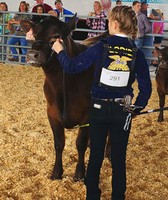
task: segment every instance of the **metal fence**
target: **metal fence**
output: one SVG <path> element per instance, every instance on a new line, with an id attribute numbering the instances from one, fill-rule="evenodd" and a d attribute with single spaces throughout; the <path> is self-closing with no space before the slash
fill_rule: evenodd
<path id="1" fill-rule="evenodd" d="M 31 47 L 31 43 L 27 43 L 29 44 L 26 46 L 21 46 L 20 44 L 12 45 L 7 45 L 7 41 L 10 37 L 14 37 L 25 38 L 25 36 L 17 36 L 9 33 L 5 33 L 5 27 L 7 26 L 7 22 L 5 22 L 5 14 L 9 13 L 13 16 L 15 14 L 21 14 L 18 12 L 13 12 L 1 11 L 0 16 L 0 25 L 1 29 L 0 38 L 0 62 L 7 63 L 13 63 L 13 62 L 8 61 L 8 58 L 15 55 L 19 56 L 19 61 L 14 63 L 19 63 L 21 63 L 21 58 L 25 55 L 22 55 L 20 49 L 23 48 L 30 49 Z M 83 27 L 79 26 L 78 28 L 78 22 L 75 31 L 74 29 L 74 33 L 76 33 L 75 37 L 73 39 L 77 41 L 77 42 L 81 42 L 80 38 L 79 40 L 75 38 L 77 34 L 85 33 L 84 38 L 82 39 L 86 39 L 88 31 L 89 32 L 103 32 L 105 31 L 97 30 L 92 30 L 86 27 Z M 163 40 L 161 45 L 162 47 L 167 46 L 168 46 L 168 31 L 164 30 L 164 34 L 146 34 L 145 38 L 146 37 L 153 38 L 156 36 L 163 37 Z M 144 45 L 143 48 L 144 52 L 145 50 L 149 52 L 150 50 L 150 54 L 146 55 L 148 54 L 145 55 L 147 60 L 151 62 L 152 60 L 156 60 L 157 58 L 153 56 L 152 57 L 152 52 L 154 49 L 155 48 L 153 44 L 149 43 L 151 44 Z M 17 50 L 18 54 L 12 54 L 9 49 L 9 47 L 13 47 L 17 48 Z M 88 16 L 82 16 L 78 15 L 78 21 L 82 20 L 85 23 Z M 68 15 L 63 15 L 61 20 L 64 21 L 65 21 L 65 17 L 71 17 Z M 37 15 L 37 13 L 21 13 L 24 14 L 28 14 L 32 16 L 33 15 Z M 161 22 L 168 23 L 168 20 L 163 20 L 165 21 L 161 21 Z M 155 22 L 157 20 L 150 20 L 151 23 Z M 43 14 L 41 15 L 49 16 L 49 14 Z M 157 22 L 159 22 L 158 19 Z M 22 64 L 26 64 L 24 63 L 22 63 Z"/>

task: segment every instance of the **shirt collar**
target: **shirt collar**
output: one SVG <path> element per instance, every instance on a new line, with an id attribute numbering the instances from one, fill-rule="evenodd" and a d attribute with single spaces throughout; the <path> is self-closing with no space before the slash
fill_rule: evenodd
<path id="1" fill-rule="evenodd" d="M 124 37 L 128 38 L 128 36 L 124 34 L 115 34 L 115 36 Z"/>

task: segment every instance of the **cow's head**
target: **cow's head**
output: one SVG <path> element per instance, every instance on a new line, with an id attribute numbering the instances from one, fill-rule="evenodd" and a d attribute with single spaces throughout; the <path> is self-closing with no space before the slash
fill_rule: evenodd
<path id="1" fill-rule="evenodd" d="M 155 47 L 156 50 L 158 54 L 158 63 L 159 69 L 168 69 L 168 47 L 166 47 L 162 49 L 161 49 L 157 47 Z"/>
<path id="2" fill-rule="evenodd" d="M 75 29 L 76 21 L 76 15 L 74 15 L 68 23 L 65 23 L 61 21 L 57 18 L 52 16 L 47 17 L 45 20 L 36 25 L 30 21 L 26 20 L 22 20 L 20 24 L 23 30 L 26 34 L 32 32 L 32 36 L 28 38 L 30 38 L 34 40 L 32 44 L 32 49 L 27 52 L 27 56 L 26 57 L 27 63 L 36 66 L 45 66 L 47 62 L 51 59 L 51 56 L 53 53 L 51 48 L 53 43 L 55 42 L 56 38 L 60 38 L 64 40 L 68 37 L 67 36 L 71 33 L 71 31 Z"/>

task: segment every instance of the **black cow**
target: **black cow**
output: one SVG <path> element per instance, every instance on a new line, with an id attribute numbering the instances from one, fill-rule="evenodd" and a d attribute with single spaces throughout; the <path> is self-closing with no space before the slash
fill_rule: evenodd
<path id="1" fill-rule="evenodd" d="M 78 125 L 84 125 L 88 123 L 88 112 L 90 101 L 90 92 L 91 84 L 93 79 L 93 75 L 94 65 L 84 72 L 77 74 L 68 74 L 64 73 L 56 57 L 56 53 L 53 53 L 51 47 L 56 38 L 62 38 L 64 42 L 65 47 L 70 57 L 72 57 L 78 54 L 87 48 L 87 46 L 77 43 L 72 40 L 70 35 L 71 31 L 75 29 L 76 17 L 75 15 L 68 23 L 65 23 L 52 16 L 48 16 L 44 21 L 39 24 L 35 25 L 29 21 L 21 20 L 21 26 L 24 31 L 27 32 L 31 29 L 33 30 L 33 34 L 35 38 L 35 41 L 32 45 L 32 49 L 28 51 L 27 56 L 27 62 L 35 66 L 42 66 L 44 72 L 46 76 L 44 86 L 44 90 L 45 96 L 47 100 L 47 112 L 49 121 L 53 132 L 54 138 L 54 142 L 56 154 L 56 158 L 55 163 L 51 177 L 51 179 L 61 179 L 63 174 L 62 155 L 65 143 L 64 128 L 72 128 Z M 79 132 L 76 141 L 76 145 L 78 152 L 78 160 L 74 177 L 74 180 L 80 180 L 84 178 L 85 172 L 85 168 L 84 157 L 88 142 L 88 126 L 81 128 L 79 128 Z M 93 40 L 95 43 L 98 40 L 100 36 Z M 87 44 L 91 44 L 94 42 L 90 42 Z"/>
<path id="2" fill-rule="evenodd" d="M 165 96 L 168 95 L 168 47 L 162 48 L 164 49 L 160 49 L 156 47 L 155 48 L 159 56 L 158 57 L 158 67 L 156 72 L 156 76 L 157 90 L 159 98 L 159 104 L 160 108 L 163 108 L 165 104 Z M 163 110 L 161 110 L 158 117 L 158 122 L 162 122 L 164 119 L 163 114 Z"/>

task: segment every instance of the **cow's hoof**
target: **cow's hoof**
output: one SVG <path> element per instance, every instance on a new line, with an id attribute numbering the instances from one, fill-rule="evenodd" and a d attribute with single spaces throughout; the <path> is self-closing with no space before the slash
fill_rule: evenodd
<path id="1" fill-rule="evenodd" d="M 75 180 L 73 181 L 83 181 L 85 176 L 85 166 L 83 165 L 77 165 L 76 168 L 75 174 L 73 179 Z"/>
<path id="2" fill-rule="evenodd" d="M 73 178 L 74 182 L 84 182 L 84 178 L 79 178 L 75 177 Z"/>
<path id="3" fill-rule="evenodd" d="M 58 176 L 59 175 L 51 175 L 50 179 L 53 180 L 62 180 L 62 175 Z"/>
<path id="4" fill-rule="evenodd" d="M 60 169 L 58 173 L 57 170 L 53 170 L 52 174 L 50 178 L 52 180 L 61 180 L 62 179 L 63 171 L 62 169 L 60 172 Z"/>
<path id="5" fill-rule="evenodd" d="M 158 118 L 157 122 L 163 122 L 164 120 L 162 118 Z"/>

